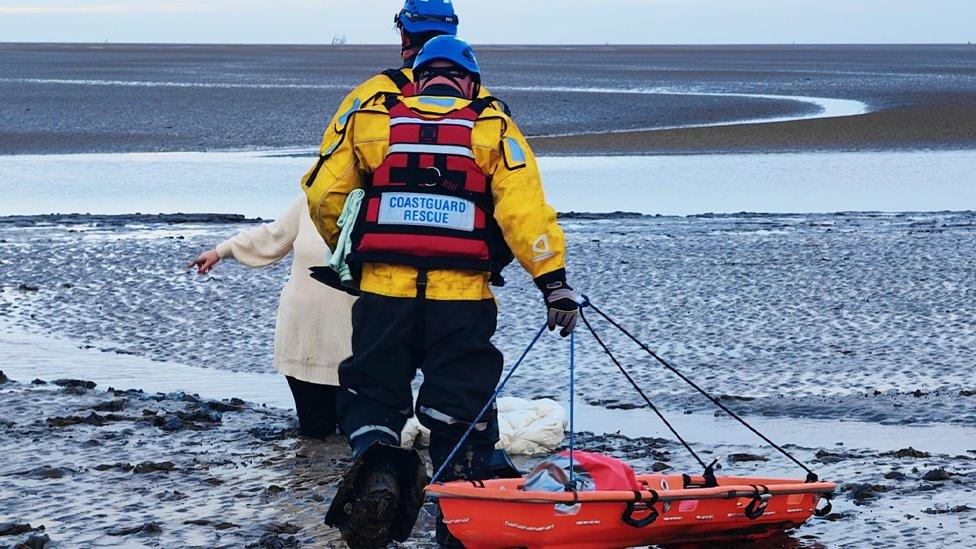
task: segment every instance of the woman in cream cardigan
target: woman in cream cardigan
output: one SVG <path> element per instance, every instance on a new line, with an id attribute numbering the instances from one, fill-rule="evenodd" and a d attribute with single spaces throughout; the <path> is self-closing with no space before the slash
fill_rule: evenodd
<path id="1" fill-rule="evenodd" d="M 327 264 L 330 252 L 311 222 L 304 196 L 299 196 L 276 221 L 240 233 L 203 253 L 188 265 L 202 275 L 207 273 L 221 260 L 230 257 L 249 267 L 262 267 L 276 263 L 293 251 L 291 275 L 281 292 L 276 322 L 274 362 L 276 369 L 286 377 L 294 398 L 302 436 L 321 438 L 334 434 L 336 430 L 335 396 L 338 391 L 338 364 L 351 353 L 351 308 L 355 298 L 311 279 L 308 268 Z"/>

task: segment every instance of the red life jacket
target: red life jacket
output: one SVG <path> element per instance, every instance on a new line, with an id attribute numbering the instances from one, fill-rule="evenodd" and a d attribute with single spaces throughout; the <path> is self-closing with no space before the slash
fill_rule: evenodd
<path id="1" fill-rule="evenodd" d="M 389 103 L 390 139 L 386 158 L 367 179 L 363 204 L 353 235 L 352 252 L 347 260 L 352 264 L 383 263 L 413 266 L 421 270 L 438 269 L 478 271 L 492 273 L 492 284 L 503 284 L 499 273 L 513 258 L 493 217 L 494 202 L 490 186 L 490 179 L 476 163 L 472 146 L 472 134 L 475 122 L 495 98 L 483 98 L 471 102 L 462 108 L 444 114 L 415 111 L 399 100 Z M 420 102 L 464 101 L 430 96 L 419 98 Z"/>

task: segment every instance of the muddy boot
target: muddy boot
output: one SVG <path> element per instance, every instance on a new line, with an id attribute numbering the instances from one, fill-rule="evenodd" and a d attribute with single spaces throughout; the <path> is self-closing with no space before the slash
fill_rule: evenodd
<path id="1" fill-rule="evenodd" d="M 376 549 L 384 547 L 391 542 L 390 528 L 398 510 L 400 495 L 400 489 L 397 475 L 392 466 L 382 465 L 366 473 L 358 481 L 353 500 L 346 503 L 345 510 L 348 519 L 339 528 L 343 538 L 352 549 Z"/>
<path id="2" fill-rule="evenodd" d="M 384 444 L 376 443 L 364 451 L 354 462 L 341 481 L 325 519 L 326 524 L 338 528 L 343 538 L 352 549 L 370 549 L 384 547 L 392 541 L 404 541 L 408 538 L 416 520 L 423 502 L 424 487 L 429 479 L 419 454 L 415 451 Z"/>
<path id="3" fill-rule="evenodd" d="M 466 444 L 460 448 L 453 458 L 451 463 L 444 471 L 441 478 L 442 483 L 460 480 L 476 481 L 492 478 L 490 466 L 494 452 L 493 444 Z M 449 528 L 445 525 L 442 512 L 439 507 L 436 522 L 436 535 L 435 539 L 440 547 L 464 547 L 462 543 L 450 533 Z M 431 445 L 429 449 L 432 461 L 435 466 L 435 470 L 446 460 L 452 448 L 446 444 L 449 440 L 445 438 L 436 438 L 432 436 Z M 507 469 L 502 462 L 500 469 Z"/>

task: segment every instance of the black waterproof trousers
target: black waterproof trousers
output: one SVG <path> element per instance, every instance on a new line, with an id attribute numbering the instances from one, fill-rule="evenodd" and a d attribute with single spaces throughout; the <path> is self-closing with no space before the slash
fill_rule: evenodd
<path id="1" fill-rule="evenodd" d="M 365 293 L 352 306 L 352 355 L 339 366 L 341 389 L 337 399 L 340 427 L 357 456 L 375 441 L 397 445 L 404 424 L 415 410 L 421 423 L 431 431 L 430 455 L 435 471 L 441 465 L 485 404 L 492 397 L 502 371 L 503 357 L 490 341 L 496 329 L 497 309 L 494 301 L 447 301 L 389 297 Z M 488 467 L 494 445 L 498 439 L 497 413 L 493 403 L 441 479 L 445 480 L 489 478 Z M 411 383 L 418 369 L 424 374 L 417 401 L 413 402 Z"/>
<path id="2" fill-rule="evenodd" d="M 295 402 L 301 435 L 310 438 L 326 438 L 336 434 L 337 425 L 336 398 L 340 388 L 333 386 L 306 382 L 290 376 L 286 377 Z"/>

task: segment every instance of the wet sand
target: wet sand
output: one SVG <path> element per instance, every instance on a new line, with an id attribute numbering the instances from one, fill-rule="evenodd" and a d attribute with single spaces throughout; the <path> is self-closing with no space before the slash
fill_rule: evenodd
<path id="1" fill-rule="evenodd" d="M 964 546 L 976 533 L 976 443 L 945 444 L 937 437 L 976 426 L 968 350 L 974 346 L 973 273 L 965 251 L 976 247 L 976 213 L 863 214 L 702 216 L 678 218 L 619 215 L 565 215 L 563 222 L 574 251 L 569 268 L 575 284 L 682 370 L 738 412 L 788 442 L 787 447 L 823 477 L 842 483 L 834 513 L 775 542 L 780 547 L 841 547 L 923 545 Z M 46 361 L 33 371 L 58 371 L 53 359 L 13 352 L 0 363 L 15 361 L 19 377 L 0 386 L 0 452 L 9 457 L 0 468 L 0 521 L 46 527 L 11 537 L 46 536 L 69 545 L 118 545 L 120 540 L 152 546 L 334 545 L 337 534 L 322 525 L 322 516 L 348 454 L 343 444 L 299 440 L 288 412 L 219 396 L 216 404 L 198 398 L 31 383 L 23 360 Z M 225 370 L 270 373 L 275 296 L 288 266 L 251 271 L 227 262 L 206 278 L 185 273 L 181 261 L 245 224 L 119 217 L 98 219 L 45 217 L 0 223 L 0 315 L 7 328 L 68 338 L 90 362 L 151 358 Z M 586 336 L 578 338 L 578 395 L 582 448 L 613 453 L 644 471 L 656 466 L 695 473 L 696 463 L 665 432 Z M 715 409 L 596 322 L 595 327 L 609 340 L 635 378 L 705 456 L 719 458 L 723 473 L 800 477 L 802 472 L 746 434 L 725 436 L 737 426 L 709 416 Z M 496 342 L 511 362 L 527 341 L 540 307 L 530 281 L 515 268 L 501 294 L 501 320 Z M 509 394 L 526 397 L 551 396 L 565 403 L 565 341 L 547 336 L 510 384 Z M 411 545 L 430 546 L 430 516 L 425 512 Z M 821 423 L 841 422 L 833 435 Z M 518 461 L 526 470 L 537 458 Z"/>
<path id="2" fill-rule="evenodd" d="M 842 122 L 790 122 L 759 130 L 754 127 L 708 128 L 536 141 L 540 151 L 556 154 L 595 154 L 809 150 L 882 150 L 912 148 L 972 148 L 976 143 L 972 114 L 976 98 L 976 47 L 968 46 L 835 46 L 568 46 L 550 47 L 484 46 L 479 49 L 488 87 L 509 103 L 522 130 L 530 136 L 602 132 L 721 123 L 749 119 L 809 115 L 818 108 L 807 102 L 758 97 L 763 95 L 815 97 L 863 101 L 874 116 L 845 118 Z M 395 46 L 219 46 L 60 44 L 0 44 L 0 154 L 142 151 L 185 151 L 317 147 L 325 124 L 348 89 L 398 60 Z"/>
<path id="3" fill-rule="evenodd" d="M 759 124 L 731 125 L 727 126 L 594 134 L 589 135 L 531 138 L 531 145 L 538 154 L 586 156 L 595 154 L 636 155 L 831 151 L 946 150 L 969 150 L 976 147 L 976 101 L 967 98 L 957 103 L 892 108 L 856 116 Z"/>
<path id="4" fill-rule="evenodd" d="M 348 450 L 340 440 L 314 441 L 297 438 L 291 418 L 284 411 L 256 406 L 237 399 L 206 400 L 187 393 L 150 394 L 137 390 L 104 389 L 84 380 L 9 380 L 0 372 L 0 449 L 6 457 L 0 468 L 0 541 L 32 547 L 104 546 L 189 547 L 344 547 L 335 531 L 321 524 L 338 476 L 348 464 Z M 976 508 L 972 499 L 976 451 L 958 456 L 932 454 L 921 449 L 901 448 L 881 452 L 837 446 L 819 449 L 790 446 L 790 450 L 806 460 L 826 478 L 842 481 L 833 512 L 763 546 L 816 548 L 938 543 L 942 546 L 963 546 L 976 532 Z M 640 469 L 695 471 L 693 464 L 672 441 L 654 438 L 630 439 L 616 435 L 579 433 L 581 447 L 614 454 Z M 768 452 L 744 446 L 715 446 L 703 451 L 703 456 L 720 458 L 720 473 L 795 475 Z M 427 505 L 406 547 L 432 547 L 432 509 Z M 516 460 L 527 471 L 539 458 Z"/>
<path id="5" fill-rule="evenodd" d="M 976 214 L 970 213 L 847 214 L 697 216 L 693 217 L 569 216 L 563 220 L 570 246 L 569 270 L 573 284 L 693 377 L 735 400 L 738 411 L 764 416 L 856 420 L 897 424 L 928 423 L 976 424 L 969 349 L 976 345 L 975 274 L 969 258 L 976 245 Z M 273 328 L 279 290 L 288 272 L 287 262 L 256 271 L 225 261 L 208 277 L 193 276 L 182 269 L 186 260 L 247 224 L 152 224 L 139 217 L 125 225 L 87 224 L 51 217 L 27 227 L 21 217 L 10 227 L 0 223 L 0 281 L 3 287 L 0 315 L 29 333 L 50 333 L 103 349 L 221 370 L 271 373 Z M 522 350 L 541 311 L 536 288 L 519 268 L 507 270 L 508 285 L 498 291 L 501 318 L 496 342 L 511 363 Z M 654 397 L 681 411 L 711 411 L 710 405 L 652 365 L 595 317 L 597 327 Z M 606 406 L 640 405 L 637 395 L 620 387 L 611 367 L 592 340 L 581 338 L 579 387 L 586 400 Z M 520 396 L 553 396 L 551 379 L 563 379 L 567 348 L 559 338 L 545 338 L 510 388 Z"/>

